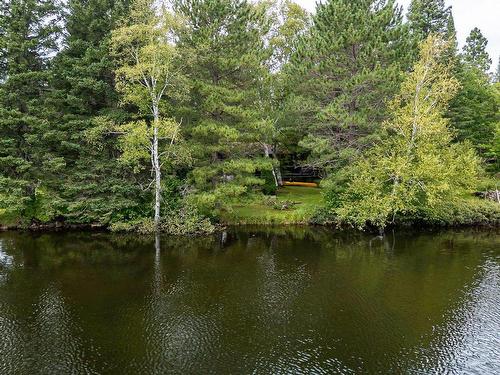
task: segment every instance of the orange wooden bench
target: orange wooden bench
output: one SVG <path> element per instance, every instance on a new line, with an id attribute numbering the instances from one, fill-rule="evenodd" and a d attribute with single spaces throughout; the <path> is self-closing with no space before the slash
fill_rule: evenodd
<path id="1" fill-rule="evenodd" d="M 284 186 L 294 186 L 311 187 L 318 187 L 318 184 L 313 182 L 291 182 L 285 181 L 284 184 Z"/>

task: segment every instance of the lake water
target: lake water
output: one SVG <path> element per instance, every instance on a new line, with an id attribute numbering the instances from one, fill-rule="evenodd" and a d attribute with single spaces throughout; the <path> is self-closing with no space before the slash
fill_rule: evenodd
<path id="1" fill-rule="evenodd" d="M 260 228 L 244 227 L 209 237 L 190 239 L 155 238 L 101 233 L 0 233 L 0 374 L 316 374 L 445 374 L 500 374 L 500 244 L 498 231 L 466 230 L 412 233 L 396 231 L 383 238 L 353 232 L 338 233 L 322 228 Z"/>

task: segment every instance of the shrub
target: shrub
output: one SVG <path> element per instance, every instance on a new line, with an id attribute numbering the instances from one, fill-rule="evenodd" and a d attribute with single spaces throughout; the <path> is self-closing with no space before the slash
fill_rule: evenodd
<path id="1" fill-rule="evenodd" d="M 426 224 L 446 226 L 473 225 L 500 225 L 500 204 L 490 201 L 477 198 L 470 198 L 468 199 L 461 199 L 450 202 L 446 202 L 432 209 L 423 210 L 417 214 L 414 219 L 409 218 L 406 220 L 421 222 Z"/>
<path id="2" fill-rule="evenodd" d="M 168 216 L 162 221 L 161 228 L 162 232 L 174 235 L 200 235 L 213 233 L 215 230 L 214 226 L 207 217 L 201 215 L 196 209 L 196 208 L 189 205 L 184 205 L 180 210 Z"/>
<path id="3" fill-rule="evenodd" d="M 159 228 L 161 232 L 173 235 L 200 235 L 213 233 L 215 231 L 215 227 L 208 218 L 203 216 L 193 207 L 189 205 L 184 205 L 177 210 L 172 212 L 163 218 Z M 143 234 L 149 234 L 154 232 L 154 221 L 150 218 L 143 218 L 134 221 L 113 223 L 110 227 L 111 230 L 115 232 L 135 232 Z"/>

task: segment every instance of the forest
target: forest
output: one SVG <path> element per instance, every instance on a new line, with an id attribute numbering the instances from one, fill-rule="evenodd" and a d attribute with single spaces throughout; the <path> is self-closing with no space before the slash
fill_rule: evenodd
<path id="1" fill-rule="evenodd" d="M 464 46 L 458 45 L 452 10 L 441 0 L 413 0 L 406 13 L 395 0 L 322 0 L 312 14 L 290 0 L 172 0 L 168 2 L 148 0 L 0 0 L 0 227 L 91 226 L 119 231 L 162 232 L 174 234 L 199 234 L 211 232 L 220 224 L 318 224 L 367 229 L 401 225 L 498 225 L 500 221 L 500 62 L 495 67 L 485 48 L 488 42 L 477 27 L 471 30 Z"/>

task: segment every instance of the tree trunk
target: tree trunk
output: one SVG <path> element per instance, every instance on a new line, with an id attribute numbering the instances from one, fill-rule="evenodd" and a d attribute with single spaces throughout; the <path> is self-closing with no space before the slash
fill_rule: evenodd
<path id="1" fill-rule="evenodd" d="M 159 231 L 160 222 L 161 218 L 160 216 L 161 200 L 161 173 L 159 156 L 158 143 L 158 134 L 159 116 L 158 109 L 156 106 L 153 108 L 154 116 L 153 129 L 153 133 L 152 150 L 151 148 L 155 183 L 155 203 L 154 222 L 155 232 Z"/>
<path id="2" fill-rule="evenodd" d="M 282 179 L 281 174 L 279 170 L 279 168 L 275 168 L 274 163 L 272 165 L 272 172 L 276 187 L 282 186 Z M 264 144 L 264 149 L 265 157 L 270 158 L 271 158 L 270 151 L 271 146 L 267 144 Z"/>
<path id="3" fill-rule="evenodd" d="M 274 153 L 275 157 L 276 160 L 278 164 L 277 168 L 276 166 L 275 168 L 273 164 L 273 169 L 275 172 L 277 181 L 279 186 L 283 186 L 283 181 L 279 164 L 279 161 L 276 156 L 276 152 Z"/>

